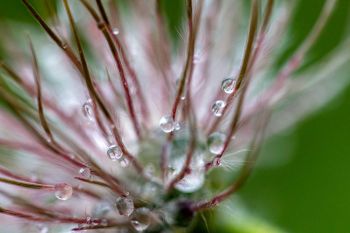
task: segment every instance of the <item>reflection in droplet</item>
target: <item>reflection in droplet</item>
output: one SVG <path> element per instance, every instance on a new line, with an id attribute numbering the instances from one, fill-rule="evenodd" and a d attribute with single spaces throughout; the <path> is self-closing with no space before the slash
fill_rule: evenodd
<path id="1" fill-rule="evenodd" d="M 216 100 L 214 104 L 213 104 L 211 109 L 213 113 L 216 117 L 218 117 L 222 116 L 223 111 L 225 106 L 226 106 L 226 103 L 222 100 L 217 100 L 217 102 Z"/>
<path id="2" fill-rule="evenodd" d="M 56 184 L 54 187 L 55 193 L 55 197 L 60 200 L 67 200 L 72 197 L 73 191 L 72 185 L 71 187 L 70 185 L 63 183 L 59 183 L 61 184 Z"/>

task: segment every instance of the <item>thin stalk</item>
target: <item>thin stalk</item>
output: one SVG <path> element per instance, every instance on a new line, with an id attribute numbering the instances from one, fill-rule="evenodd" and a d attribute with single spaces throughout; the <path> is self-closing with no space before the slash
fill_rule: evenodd
<path id="1" fill-rule="evenodd" d="M 90 75 L 89 71 L 85 57 L 79 37 L 77 31 L 76 26 L 74 22 L 73 16 L 67 0 L 64 0 L 64 4 L 69 18 L 69 20 L 75 41 L 79 52 L 80 58 L 84 72 L 84 76 L 87 88 L 94 100 L 97 102 L 107 119 L 111 124 L 112 131 L 118 144 L 123 152 L 125 156 L 133 165 L 137 171 L 143 174 L 143 168 L 131 154 L 127 150 L 122 140 L 118 130 L 110 113 L 95 90 L 92 79 Z"/>
<path id="2" fill-rule="evenodd" d="M 54 188 L 54 185 L 50 185 L 46 184 L 37 183 L 25 181 L 23 181 L 12 179 L 0 177 L 0 182 L 25 188 L 34 189 L 50 189 Z"/>
<path id="3" fill-rule="evenodd" d="M 243 110 L 243 106 L 247 90 L 248 90 L 249 83 L 251 79 L 251 76 L 248 76 L 246 82 L 243 86 L 240 94 L 233 118 L 230 123 L 229 130 L 227 134 L 223 149 L 213 160 L 206 165 L 206 170 L 210 169 L 213 165 L 214 160 L 220 160 L 225 152 L 229 145 L 232 140 L 231 139 L 234 134 L 237 130 L 237 126 L 241 115 Z M 244 60 L 241 68 L 240 77 L 245 77 L 252 48 L 255 36 L 257 26 L 258 6 L 258 2 L 254 0 L 252 7 L 251 27 L 250 28 L 248 39 Z"/>
<path id="4" fill-rule="evenodd" d="M 127 83 L 125 72 L 118 51 L 113 42 L 113 32 L 110 26 L 100 19 L 100 18 L 97 13 L 86 0 L 81 0 L 82 3 L 94 19 L 98 25 L 98 27 L 101 31 L 106 39 L 113 56 L 114 60 L 116 64 L 120 75 L 121 81 L 124 91 L 129 112 L 136 133 L 139 138 L 141 137 L 141 131 L 139 123 L 137 119 L 137 118 L 133 101 L 131 96 L 130 89 L 128 82 Z"/>
<path id="5" fill-rule="evenodd" d="M 241 86 L 247 75 L 248 67 L 251 56 L 253 51 L 253 47 L 256 34 L 257 27 L 258 21 L 258 13 L 259 5 L 257 0 L 255 0 L 252 5 L 251 11 L 250 24 L 249 28 L 248 37 L 244 54 L 243 60 L 237 80 L 235 86 L 235 90 L 228 96 L 225 107 L 223 108 L 222 115 L 220 118 L 215 119 L 213 124 L 209 127 L 209 135 L 215 129 L 220 122 L 223 117 L 224 116 Z"/>
<path id="6" fill-rule="evenodd" d="M 192 64 L 193 60 L 195 45 L 195 37 L 193 27 L 193 21 L 192 4 L 192 0 L 187 0 L 187 7 L 188 27 L 189 33 L 188 37 L 188 41 L 187 56 L 184 68 L 181 76 L 179 85 L 177 91 L 174 103 L 173 102 L 172 110 L 171 115 L 172 113 L 172 117 L 175 121 L 178 106 L 180 102 L 181 96 L 186 86 L 185 84 L 187 83 L 188 73 L 190 69 L 190 65 Z"/>
<path id="7" fill-rule="evenodd" d="M 37 101 L 39 117 L 41 125 L 49 139 L 53 144 L 55 141 L 54 139 L 47 120 L 46 119 L 44 112 L 42 98 L 41 83 L 40 85 L 41 80 L 38 62 L 37 58 L 32 42 L 28 36 L 30 48 L 32 56 L 33 64 L 33 75 L 35 79 L 35 82 L 37 90 Z"/>
<path id="8" fill-rule="evenodd" d="M 181 77 L 179 85 L 177 91 L 174 103 L 173 103 L 171 115 L 174 121 L 176 119 L 176 115 L 179 103 L 180 103 L 181 96 L 185 88 L 185 83 L 186 85 L 189 69 L 191 64 L 192 64 L 194 52 L 195 44 L 195 37 L 193 27 L 192 0 L 187 0 L 187 6 L 188 28 L 189 32 L 188 41 L 187 56 L 186 61 Z M 174 134 L 170 133 L 167 137 L 166 141 L 162 148 L 161 155 L 160 164 L 163 181 L 164 181 L 165 177 L 167 163 L 168 163 L 167 159 L 167 155 L 169 151 L 169 147 L 173 138 Z"/>

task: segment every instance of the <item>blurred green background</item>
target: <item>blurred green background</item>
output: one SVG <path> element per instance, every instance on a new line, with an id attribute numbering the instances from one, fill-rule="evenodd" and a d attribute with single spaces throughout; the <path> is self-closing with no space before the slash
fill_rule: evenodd
<path id="1" fill-rule="evenodd" d="M 277 159 L 287 152 L 285 148 L 289 148 L 289 160 L 277 166 L 259 166 L 240 193 L 250 213 L 289 232 L 306 233 L 345 233 L 350 232 L 350 139 L 350 86 L 345 91 L 331 101 L 328 105 L 299 122 L 295 128 L 281 133 L 268 141 L 265 145 L 261 160 L 268 156 L 270 160 Z M 345 37 L 349 36 L 350 24 L 350 0 L 338 0 L 336 10 L 321 37 L 309 55 L 308 64 L 313 63 L 329 52 Z M 276 64 L 281 65 L 296 48 L 306 35 L 315 21 L 325 0 L 299 0 L 292 21 L 289 27 L 290 42 Z M 34 22 L 19 0 L 0 1 L 0 21 L 7 20 L 12 20 L 34 24 Z M 175 29 L 180 27 L 183 11 L 183 1 L 178 0 L 170 1 L 163 0 L 163 8 L 169 20 L 169 25 L 176 36 Z M 44 9 L 43 1 L 31 1 L 40 9 Z M 214 226 L 211 232 L 216 232 Z"/>

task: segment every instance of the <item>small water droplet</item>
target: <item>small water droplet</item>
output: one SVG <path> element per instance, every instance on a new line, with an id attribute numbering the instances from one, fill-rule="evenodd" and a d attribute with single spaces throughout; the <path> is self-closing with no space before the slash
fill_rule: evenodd
<path id="1" fill-rule="evenodd" d="M 146 230 L 149 226 L 151 222 L 150 210 L 148 208 L 144 208 L 144 207 L 135 210 L 132 216 L 131 223 L 135 230 L 140 232 Z"/>
<path id="2" fill-rule="evenodd" d="M 121 148 L 116 145 L 112 145 L 108 147 L 107 152 L 108 157 L 113 161 L 116 161 L 123 157 L 123 153 L 121 149 Z"/>
<path id="3" fill-rule="evenodd" d="M 114 28 L 113 31 L 114 36 L 115 35 L 119 35 L 119 29 L 118 28 Z"/>
<path id="4" fill-rule="evenodd" d="M 226 103 L 222 100 L 217 100 L 217 102 L 216 100 L 214 104 L 213 104 L 211 109 L 213 113 L 216 117 L 218 117 L 222 116 L 223 110 L 226 105 Z"/>
<path id="5" fill-rule="evenodd" d="M 163 116 L 160 120 L 159 125 L 162 131 L 166 133 L 169 133 L 173 131 L 175 127 L 175 123 L 172 117 L 170 116 Z"/>
<path id="6" fill-rule="evenodd" d="M 55 193 L 55 197 L 60 200 L 67 200 L 72 197 L 73 191 L 72 185 L 71 187 L 70 185 L 63 183 L 59 183 L 61 184 L 56 184 L 54 187 Z"/>
<path id="7" fill-rule="evenodd" d="M 79 169 L 79 174 L 83 177 L 87 179 L 90 179 L 91 177 L 91 170 L 89 168 L 85 167 Z"/>
<path id="8" fill-rule="evenodd" d="M 220 154 L 222 151 L 223 150 L 226 137 L 225 134 L 219 132 L 215 132 L 209 136 L 208 139 L 208 143 L 209 151 L 214 154 Z"/>
<path id="9" fill-rule="evenodd" d="M 82 108 L 83 114 L 89 121 L 93 121 L 94 120 L 93 105 L 92 99 L 89 99 L 83 104 Z"/>
<path id="10" fill-rule="evenodd" d="M 236 83 L 235 79 L 231 78 L 227 78 L 222 81 L 221 87 L 223 91 L 227 94 L 229 94 L 233 93 L 235 87 L 235 83 Z"/>
<path id="11" fill-rule="evenodd" d="M 93 222 L 91 217 L 89 216 L 87 217 L 86 218 L 86 224 L 90 225 L 91 223 L 92 225 L 92 221 Z"/>
<path id="12" fill-rule="evenodd" d="M 153 165 L 152 164 L 148 164 L 145 168 L 145 175 L 148 177 L 152 178 L 155 174 L 155 169 Z"/>
<path id="13" fill-rule="evenodd" d="M 176 131 L 180 130 L 181 128 L 181 126 L 179 122 L 175 122 L 174 129 Z"/>
<path id="14" fill-rule="evenodd" d="M 125 168 L 126 167 L 129 165 L 129 160 L 126 158 L 122 158 L 120 161 L 120 163 L 121 167 Z"/>
<path id="15" fill-rule="evenodd" d="M 134 203 L 132 199 L 125 197 L 121 197 L 117 199 L 116 203 L 116 207 L 120 215 L 127 216 L 127 217 L 129 216 L 133 213 L 134 209 Z"/>
<path id="16" fill-rule="evenodd" d="M 49 228 L 43 224 L 39 224 L 37 225 L 38 233 L 48 233 L 49 232 Z"/>

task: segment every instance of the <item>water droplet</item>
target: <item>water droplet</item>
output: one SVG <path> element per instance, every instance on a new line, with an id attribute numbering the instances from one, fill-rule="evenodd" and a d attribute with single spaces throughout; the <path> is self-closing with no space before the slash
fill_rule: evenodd
<path id="1" fill-rule="evenodd" d="M 145 175 L 148 177 L 152 178 L 155 174 L 155 169 L 153 165 L 152 164 L 148 164 L 145 168 Z"/>
<path id="2" fill-rule="evenodd" d="M 89 168 L 85 167 L 79 169 L 79 174 L 83 177 L 87 179 L 90 179 L 91 177 L 91 170 Z"/>
<path id="3" fill-rule="evenodd" d="M 93 105 L 92 99 L 89 99 L 83 104 L 82 108 L 83 114 L 89 121 L 93 121 L 94 120 Z"/>
<path id="4" fill-rule="evenodd" d="M 135 230 L 140 232 L 146 230 L 149 226 L 151 222 L 150 210 L 148 208 L 144 208 L 144 207 L 135 210 L 132 216 L 131 223 Z"/>
<path id="5" fill-rule="evenodd" d="M 162 131 L 166 133 L 169 133 L 173 131 L 175 127 L 175 123 L 172 117 L 170 116 L 163 116 L 160 120 L 159 125 Z"/>
<path id="6" fill-rule="evenodd" d="M 110 145 L 112 146 L 108 147 L 107 152 L 108 157 L 113 161 L 116 161 L 123 157 L 123 153 L 121 149 L 121 148 L 116 145 Z"/>
<path id="7" fill-rule="evenodd" d="M 229 94 L 233 93 L 235 87 L 235 83 L 236 83 L 235 79 L 231 78 L 227 78 L 222 81 L 221 87 L 223 91 L 227 94 Z"/>
<path id="8" fill-rule="evenodd" d="M 128 166 L 129 164 L 129 160 L 126 158 L 122 158 L 120 161 L 120 163 L 121 167 L 125 167 L 124 168 Z"/>
<path id="9" fill-rule="evenodd" d="M 55 197 L 60 200 L 67 200 L 72 197 L 73 191 L 72 185 L 71 187 L 70 185 L 63 183 L 59 183 L 61 184 L 56 184 L 54 187 L 55 193 Z"/>
<path id="10" fill-rule="evenodd" d="M 179 122 L 175 122 L 174 129 L 176 131 L 180 130 L 181 128 L 181 126 Z"/>
<path id="11" fill-rule="evenodd" d="M 92 221 L 93 222 L 91 217 L 89 216 L 87 217 L 86 218 L 86 224 L 90 225 L 91 223 L 92 225 Z"/>
<path id="12" fill-rule="evenodd" d="M 49 232 L 49 228 L 43 224 L 39 224 L 37 225 L 38 233 L 48 233 Z"/>
<path id="13" fill-rule="evenodd" d="M 217 102 L 216 100 L 214 104 L 213 104 L 211 109 L 214 115 L 218 117 L 222 116 L 223 110 L 226 105 L 226 103 L 222 100 L 217 100 Z"/>
<path id="14" fill-rule="evenodd" d="M 209 136 L 208 139 L 208 143 L 209 151 L 214 154 L 220 154 L 222 151 L 223 150 L 226 137 L 225 134 L 219 132 L 215 132 Z"/>
<path id="15" fill-rule="evenodd" d="M 176 189 L 182 192 L 187 193 L 191 193 L 195 191 L 196 191 L 203 186 L 205 179 L 205 175 L 203 167 L 204 167 L 204 161 L 201 155 L 197 154 L 192 158 L 192 159 L 188 172 L 183 179 L 178 182 L 175 186 Z M 170 162 L 170 166 L 168 172 L 168 180 L 171 181 L 182 171 L 185 160 L 186 155 L 182 156 L 175 159 Z"/>
<path id="16" fill-rule="evenodd" d="M 120 34 L 119 33 L 119 29 L 118 28 L 114 28 L 113 30 L 113 34 L 116 35 Z"/>
<path id="17" fill-rule="evenodd" d="M 134 203 L 132 199 L 125 197 L 121 197 L 117 199 L 116 203 L 116 207 L 120 215 L 127 216 L 127 217 L 131 215 L 134 210 Z"/>
<path id="18" fill-rule="evenodd" d="M 203 171 L 200 169 L 196 170 L 192 170 L 191 173 L 186 175 L 182 180 L 177 183 L 175 187 L 180 191 L 186 193 L 191 193 L 195 191 L 196 191 L 203 186 L 205 180 L 205 176 Z"/>

